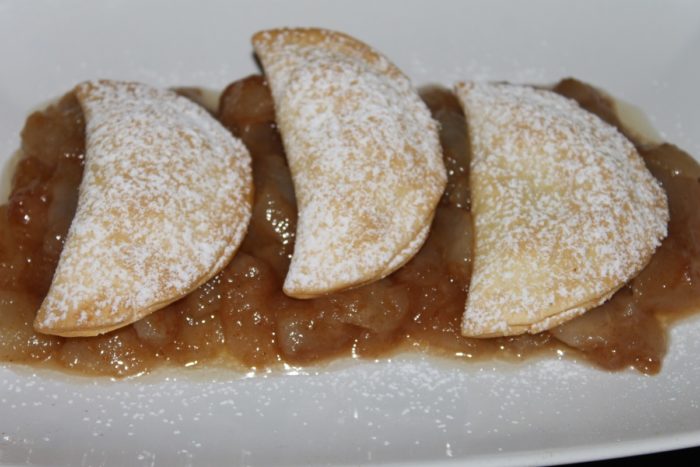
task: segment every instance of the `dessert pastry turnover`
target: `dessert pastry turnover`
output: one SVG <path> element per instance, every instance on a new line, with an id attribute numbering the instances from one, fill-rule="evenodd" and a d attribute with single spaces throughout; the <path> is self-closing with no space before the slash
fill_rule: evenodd
<path id="1" fill-rule="evenodd" d="M 574 102 L 550 91 L 522 85 L 471 83 L 457 83 L 456 91 L 467 116 L 472 152 L 470 180 L 475 239 L 473 269 L 461 332 L 466 336 L 485 337 L 540 332 L 579 315 L 603 302 L 641 271 L 666 235 L 669 216 L 665 192 L 650 173 L 633 145 L 616 129 L 580 107 Z"/>
<path id="2" fill-rule="evenodd" d="M 285 293 L 296 298 L 309 298 L 378 280 L 399 268 L 415 255 L 426 239 L 437 204 L 445 187 L 446 177 L 435 121 L 405 75 L 383 56 L 357 40 L 341 33 L 317 29 L 277 29 L 258 33 L 253 38 L 254 48 L 261 61 L 272 92 L 276 115 L 294 185 L 299 214 L 294 252 L 284 286 Z"/>
<path id="3" fill-rule="evenodd" d="M 461 83 L 454 92 L 437 85 L 420 89 L 420 101 L 407 78 L 382 55 L 344 34 L 314 29 L 261 31 L 252 40 L 268 76 L 253 75 L 226 86 L 216 106 L 197 88 L 181 88 L 176 94 L 135 83 L 107 81 L 83 83 L 55 103 L 27 117 L 9 199 L 0 209 L 0 361 L 48 366 L 83 374 L 122 377 L 142 374 L 163 366 L 217 366 L 246 371 L 266 371 L 326 361 L 336 357 L 377 358 L 410 348 L 469 361 L 492 358 L 517 362 L 530 355 L 572 353 L 609 371 L 633 367 L 649 375 L 658 372 L 667 347 L 666 326 L 700 304 L 699 164 L 672 144 L 640 140 L 613 100 L 592 86 L 565 78 L 550 91 L 502 84 Z M 543 332 L 549 328 L 586 311 L 585 315 Z"/>
<path id="4" fill-rule="evenodd" d="M 37 314 L 34 326 L 39 332 L 64 336 L 89 336 L 104 333 L 133 322 L 185 295 L 209 279 L 228 263 L 242 240 L 251 214 L 252 180 L 248 150 L 200 106 L 170 91 L 160 90 L 136 82 L 96 81 L 79 84 L 75 90 L 86 117 L 86 159 L 77 208 L 50 289 Z"/>

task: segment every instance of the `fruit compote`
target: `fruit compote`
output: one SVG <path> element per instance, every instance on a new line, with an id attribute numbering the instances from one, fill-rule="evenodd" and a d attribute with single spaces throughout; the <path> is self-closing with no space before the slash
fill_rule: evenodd
<path id="1" fill-rule="evenodd" d="M 38 334 L 31 328 L 34 315 L 49 286 L 75 209 L 84 158 L 84 117 L 72 92 L 50 107 L 29 116 L 22 134 L 21 154 L 8 203 L 0 208 L 0 360 L 55 367 L 85 374 L 121 377 L 143 373 L 163 365 L 178 366 L 212 365 L 259 371 L 290 365 L 307 365 L 337 357 L 375 358 L 410 349 L 468 360 L 492 358 L 518 360 L 538 354 L 573 353 L 605 369 L 616 370 L 632 366 L 644 373 L 657 373 L 666 350 L 666 325 L 675 318 L 700 307 L 700 167 L 691 157 L 672 145 L 637 146 L 653 174 L 661 181 L 669 196 L 671 215 L 669 234 L 646 268 L 604 305 L 548 332 L 507 338 L 475 339 L 460 336 L 460 326 L 471 270 L 472 241 L 469 190 L 469 147 L 465 117 L 454 95 L 441 87 L 423 88 L 421 95 L 441 125 L 440 137 L 449 178 L 426 244 L 408 264 L 383 280 L 359 288 L 310 300 L 295 300 L 282 294 L 282 285 L 294 246 L 296 211 L 294 192 L 281 139 L 276 129 L 273 102 L 263 77 L 253 76 L 227 86 L 214 113 L 224 126 L 246 143 L 253 160 L 255 199 L 251 224 L 241 248 L 227 267 L 191 294 L 132 325 L 98 337 L 66 338 Z M 622 129 L 611 101 L 588 85 L 569 79 L 558 84 L 553 90 L 578 101 L 585 108 Z M 199 93 L 189 88 L 183 94 L 196 101 Z"/>

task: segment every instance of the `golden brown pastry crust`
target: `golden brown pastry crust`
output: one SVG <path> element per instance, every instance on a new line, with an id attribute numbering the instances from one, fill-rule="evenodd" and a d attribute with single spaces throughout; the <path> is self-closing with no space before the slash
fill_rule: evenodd
<path id="1" fill-rule="evenodd" d="M 474 267 L 463 322 L 463 335 L 482 337 L 540 332 L 574 317 L 602 303 L 644 267 L 665 235 L 669 215 L 665 193 L 647 169 L 633 145 L 617 130 L 569 100 L 550 91 L 506 84 L 458 83 L 455 90 L 466 112 L 472 149 L 470 181 L 475 231 Z"/>
<path id="2" fill-rule="evenodd" d="M 77 209 L 49 291 L 36 317 L 35 328 L 40 332 L 65 336 L 89 336 L 104 333 L 133 322 L 185 295 L 206 281 L 227 264 L 242 240 L 251 214 L 252 194 L 251 162 L 247 149 L 202 108 L 170 91 L 156 89 L 139 83 L 100 81 L 82 83 L 75 88 L 86 117 L 86 160 Z"/>
<path id="3" fill-rule="evenodd" d="M 253 45 L 263 65 L 274 99 L 278 126 L 282 136 L 295 188 L 299 214 L 294 254 L 284 285 L 284 293 L 297 298 L 308 298 L 381 279 L 406 263 L 422 246 L 446 181 L 436 124 L 406 76 L 383 56 L 364 44 L 344 34 L 318 29 L 278 29 L 257 33 L 253 38 Z"/>

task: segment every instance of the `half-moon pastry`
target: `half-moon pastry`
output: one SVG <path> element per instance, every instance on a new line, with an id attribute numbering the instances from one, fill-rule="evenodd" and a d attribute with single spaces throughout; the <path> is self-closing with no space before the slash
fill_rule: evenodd
<path id="1" fill-rule="evenodd" d="M 277 121 L 284 145 L 294 185 L 299 212 L 295 248 L 284 286 L 285 293 L 295 298 L 309 298 L 381 279 L 407 262 L 422 246 L 446 181 L 436 124 L 406 76 L 383 56 L 364 44 L 344 34 L 318 29 L 277 29 L 257 33 L 253 38 L 254 48 L 263 65 L 273 96 Z"/>
<path id="2" fill-rule="evenodd" d="M 616 129 L 571 101 L 550 91 L 506 84 L 457 83 L 456 91 L 466 113 L 472 152 L 470 181 L 475 233 L 473 272 L 461 331 L 465 336 L 482 337 L 540 332 L 574 317 L 603 302 L 643 268 L 666 234 L 669 215 L 665 193 L 647 169 L 633 145 Z"/>
<path id="3" fill-rule="evenodd" d="M 78 205 L 49 291 L 39 310 L 34 326 L 40 332 L 65 336 L 86 336 L 100 334 L 129 324 L 183 296 L 206 281 L 227 264 L 243 239 L 251 213 L 252 193 L 251 161 L 247 149 L 201 107 L 174 93 L 131 82 L 97 81 L 79 84 L 75 90 L 86 117 L 86 150 L 84 174 L 80 187 Z"/>

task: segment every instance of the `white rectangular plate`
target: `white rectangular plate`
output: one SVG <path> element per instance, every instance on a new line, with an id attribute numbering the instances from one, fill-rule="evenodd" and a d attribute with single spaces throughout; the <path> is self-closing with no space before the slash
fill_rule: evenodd
<path id="1" fill-rule="evenodd" d="M 700 444 L 700 319 L 690 319 L 673 329 L 669 352 L 660 375 L 651 378 L 631 371 L 609 374 L 570 360 L 544 360 L 515 365 L 497 363 L 463 364 L 413 356 L 380 362 L 348 362 L 314 373 L 249 378 L 207 371 L 160 374 L 124 381 L 92 380 L 14 366 L 0 366 L 0 464 L 81 465 L 207 465 L 224 464 L 281 465 L 385 463 L 458 463 L 479 465 L 538 464 L 601 458 Z M 570 75 L 588 81 L 643 109 L 664 138 L 700 156 L 700 121 L 698 91 L 700 80 L 700 4 L 688 2 L 585 1 L 565 2 L 360 1 L 334 2 L 171 2 L 163 0 L 150 2 L 0 2 L 0 154 L 4 163 L 20 142 L 18 135 L 28 111 L 88 78 L 134 79 L 157 85 L 197 85 L 217 89 L 256 70 L 248 38 L 258 29 L 280 26 L 320 26 L 346 31 L 383 51 L 418 84 L 439 83 L 450 85 L 457 79 L 487 79 L 545 83 Z"/>

